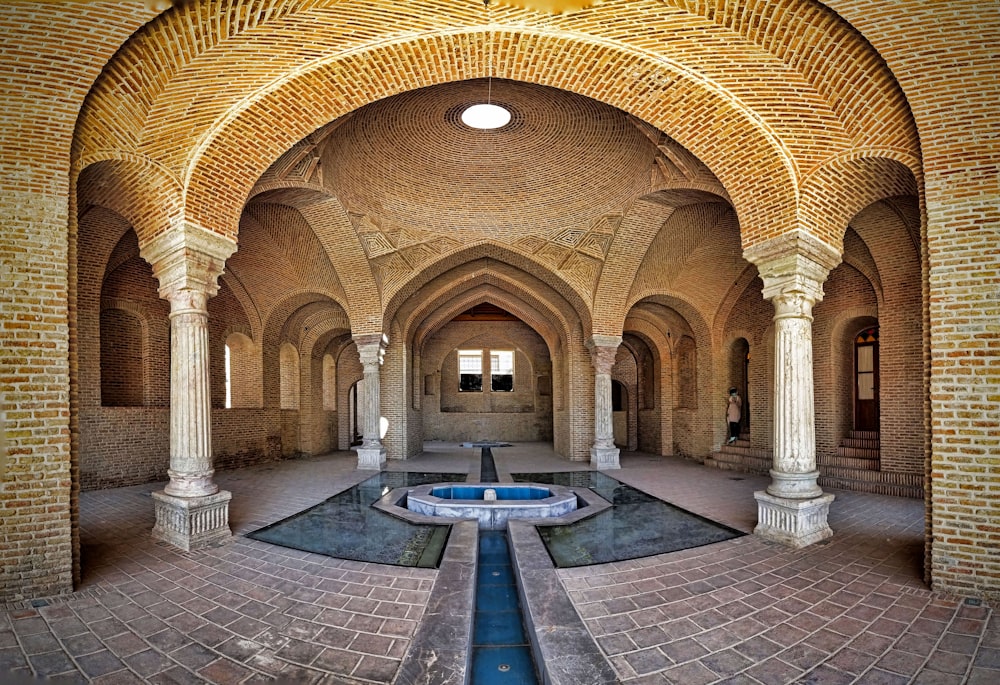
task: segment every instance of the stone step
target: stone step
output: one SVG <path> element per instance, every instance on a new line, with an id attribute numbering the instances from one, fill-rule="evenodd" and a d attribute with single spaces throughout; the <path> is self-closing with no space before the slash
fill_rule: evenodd
<path id="1" fill-rule="evenodd" d="M 877 448 L 868 448 L 846 447 L 842 445 L 838 446 L 836 452 L 838 456 L 847 457 L 878 460 L 880 455 L 880 450 Z"/>
<path id="2" fill-rule="evenodd" d="M 720 469 L 767 475 L 772 465 L 772 460 L 770 456 L 765 454 L 759 454 L 764 450 L 753 450 L 749 448 L 737 448 L 731 445 L 725 446 L 719 451 L 713 454 L 706 460 L 708 464 Z"/>
<path id="3" fill-rule="evenodd" d="M 919 474 L 903 474 L 890 472 L 866 471 L 847 469 L 827 469 L 822 471 L 817 481 L 821 487 L 834 488 L 867 493 L 922 499 L 924 495 L 923 481 Z"/>
<path id="4" fill-rule="evenodd" d="M 873 458 L 865 458 L 842 456 L 839 453 L 835 456 L 818 457 L 817 461 L 821 468 L 830 467 L 837 467 L 871 471 L 878 471 L 879 467 L 879 460 L 877 457 Z"/>
<path id="5" fill-rule="evenodd" d="M 880 443 L 878 439 L 865 439 L 849 438 L 849 437 L 841 440 L 839 444 L 844 447 L 856 449 L 879 449 Z"/>

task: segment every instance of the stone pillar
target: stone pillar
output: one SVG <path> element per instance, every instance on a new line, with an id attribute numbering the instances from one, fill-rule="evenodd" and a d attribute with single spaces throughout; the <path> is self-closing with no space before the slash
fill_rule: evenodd
<path id="1" fill-rule="evenodd" d="M 620 468 L 619 456 L 620 452 L 614 444 L 611 370 L 614 365 L 618 347 L 622 340 L 620 336 L 595 335 L 586 343 L 590 350 L 595 371 L 595 399 L 594 404 L 595 438 L 591 451 L 591 466 L 596 469 L 605 470 Z"/>
<path id="2" fill-rule="evenodd" d="M 384 356 L 386 338 L 377 334 L 376 336 L 359 336 L 355 338 L 364 374 L 364 391 L 360 400 L 358 410 L 361 415 L 363 426 L 362 444 L 355 448 L 358 454 L 358 470 L 381 470 L 386 464 L 386 451 L 381 441 L 380 422 L 381 417 L 380 394 L 380 371 Z"/>
<path id="3" fill-rule="evenodd" d="M 170 303 L 171 352 L 170 401 L 170 461 L 168 470 L 169 482 L 162 491 L 152 493 L 156 520 L 152 535 L 187 551 L 219 543 L 229 538 L 228 509 L 231 493 L 220 490 L 213 480 L 211 437 L 211 412 L 207 300 L 218 290 L 217 280 L 236 245 L 233 241 L 190 225 L 183 230 L 175 230 L 161 235 L 142 247 L 141 254 L 151 265 L 158 281 L 160 295 Z"/>
<path id="4" fill-rule="evenodd" d="M 812 334 L 812 307 L 823 298 L 822 285 L 830 271 L 840 260 L 840 256 L 831 248 L 806 234 L 795 233 L 748 249 L 744 255 L 756 264 L 764 284 L 763 295 L 772 301 L 775 310 L 774 441 L 772 483 L 766 490 L 755 492 L 759 515 L 754 534 L 795 547 L 803 547 L 829 537 L 833 534 L 827 522 L 829 507 L 834 498 L 833 494 L 824 494 L 816 482 L 820 472 L 816 469 Z"/>

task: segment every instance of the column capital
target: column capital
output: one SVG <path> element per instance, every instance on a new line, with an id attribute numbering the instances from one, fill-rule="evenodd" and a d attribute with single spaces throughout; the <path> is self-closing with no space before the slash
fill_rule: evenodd
<path id="1" fill-rule="evenodd" d="M 176 298 L 179 291 L 193 291 L 205 294 L 206 298 L 214 295 L 218 289 L 218 277 L 223 273 L 226 261 L 235 251 L 237 246 L 234 240 L 207 230 L 187 221 L 183 229 L 170 230 L 155 237 L 140 248 L 140 255 L 152 266 L 153 272 L 159 283 L 159 292 L 162 297 L 169 300 Z"/>
<path id="2" fill-rule="evenodd" d="M 778 299 L 785 295 L 792 295 L 792 299 L 799 301 L 808 301 L 810 307 L 823 298 L 822 286 L 830 271 L 841 262 L 841 253 L 806 232 L 795 231 L 749 247 L 744 252 L 744 257 L 756 265 L 764 284 L 763 294 L 765 298 L 775 300 L 777 306 Z"/>
<path id="3" fill-rule="evenodd" d="M 362 365 L 367 369 L 372 366 L 376 367 L 381 366 L 384 358 L 385 350 L 388 344 L 388 338 L 383 334 L 364 334 L 354 336 L 353 339 L 357 348 Z"/>
<path id="4" fill-rule="evenodd" d="M 591 354 L 592 362 L 597 373 L 610 374 L 612 368 L 616 360 L 617 352 L 618 348 L 622 341 L 622 336 L 595 335 L 586 341 L 586 346 Z"/>

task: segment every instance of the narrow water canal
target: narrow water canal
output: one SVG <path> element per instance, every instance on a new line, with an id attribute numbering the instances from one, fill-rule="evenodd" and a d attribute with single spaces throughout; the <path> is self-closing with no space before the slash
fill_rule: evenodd
<path id="1" fill-rule="evenodd" d="M 526 631 L 510 555 L 506 531 L 479 530 L 479 540 L 472 654 L 471 685 L 537 685 L 539 681 Z M 497 482 L 497 475 L 491 449 L 484 446 L 481 455 L 481 483 Z"/>

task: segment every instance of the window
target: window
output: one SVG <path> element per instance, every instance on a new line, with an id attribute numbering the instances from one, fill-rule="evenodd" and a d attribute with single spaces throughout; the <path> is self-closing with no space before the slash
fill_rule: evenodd
<path id="1" fill-rule="evenodd" d="M 459 392 L 482 392 L 482 350 L 458 350 L 459 374 Z"/>
<path id="2" fill-rule="evenodd" d="M 296 410 L 299 408 L 299 357 L 296 348 L 291 344 L 286 342 L 281 345 L 279 353 L 280 408 Z"/>
<path id="3" fill-rule="evenodd" d="M 512 392 L 514 379 L 514 351 L 491 351 L 490 357 L 491 371 L 491 391 L 498 392 Z"/>
<path id="4" fill-rule="evenodd" d="M 255 369 L 256 347 L 250 338 L 238 332 L 234 332 L 227 336 L 225 343 L 225 377 L 226 389 L 225 408 L 244 408 L 260 406 L 261 376 Z"/>
<path id="5" fill-rule="evenodd" d="M 232 368 L 231 351 L 230 346 L 226 343 L 225 348 L 224 364 L 225 366 L 225 402 L 224 407 L 228 409 L 232 407 Z"/>
<path id="6" fill-rule="evenodd" d="M 327 411 L 336 411 L 336 363 L 331 354 L 325 354 L 323 360 L 323 385 L 322 389 L 323 399 L 323 408 Z"/>

